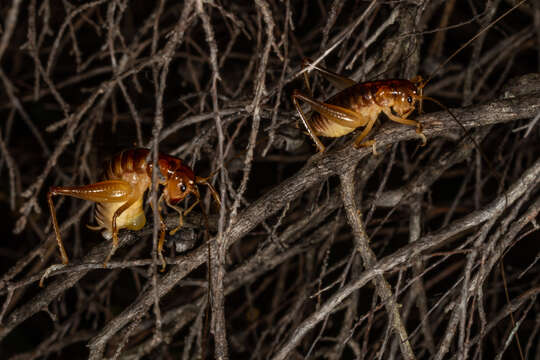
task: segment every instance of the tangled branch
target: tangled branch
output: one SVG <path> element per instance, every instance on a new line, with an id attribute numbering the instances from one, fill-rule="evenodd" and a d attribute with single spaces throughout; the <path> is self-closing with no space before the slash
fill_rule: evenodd
<path id="1" fill-rule="evenodd" d="M 536 238 L 540 205 L 539 115 L 540 111 L 540 68 L 529 59 L 538 56 L 537 8 L 529 0 L 484 33 L 440 71 L 432 73 L 455 50 L 510 7 L 502 2 L 425 2 L 421 4 L 342 1 L 329 2 L 256 0 L 253 4 L 231 1 L 152 2 L 119 0 L 86 2 L 15 0 L 1 7 L 0 53 L 0 109 L 3 120 L 0 133 L 0 170 L 6 227 L 0 282 L 0 353 L 7 359 L 35 359 L 67 354 L 75 358 L 133 359 L 163 357 L 238 359 L 353 358 L 359 359 L 534 358 L 540 341 L 539 301 L 540 257 Z M 102 161 L 116 152 L 135 145 L 152 148 L 155 162 L 158 150 L 184 159 L 200 176 L 216 173 L 212 180 L 224 204 L 216 213 L 207 194 L 203 197 L 204 212 L 191 212 L 180 232 L 167 237 L 167 270 L 158 273 L 156 252 L 158 228 L 152 221 L 141 231 L 121 231 L 119 249 L 105 270 L 102 264 L 112 245 L 82 225 L 93 222 L 92 204 L 65 197 L 56 204 L 63 238 L 73 261 L 68 266 L 48 268 L 59 261 L 48 214 L 40 210 L 49 186 L 93 183 L 99 180 Z M 376 141 L 376 156 L 371 148 L 354 149 L 351 136 L 324 140 L 328 151 L 318 155 L 309 137 L 296 127 L 297 115 L 289 99 L 293 89 L 302 87 L 304 57 L 357 81 L 434 75 L 424 91 L 451 108 L 451 113 L 434 107 L 412 117 L 421 122 L 428 144 L 420 148 L 416 129 L 390 122 L 384 116 L 369 136 Z M 337 92 L 330 85 L 313 75 L 313 96 L 323 101 Z M 177 227 L 178 214 L 163 214 L 169 228 Z M 146 198 L 157 216 L 157 189 Z M 37 285 L 47 270 L 43 289 Z M 18 342 L 21 333 L 32 340 Z"/>

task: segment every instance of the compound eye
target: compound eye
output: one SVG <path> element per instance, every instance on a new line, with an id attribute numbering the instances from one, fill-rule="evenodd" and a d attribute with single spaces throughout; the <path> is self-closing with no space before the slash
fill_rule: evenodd
<path id="1" fill-rule="evenodd" d="M 183 184 L 181 184 L 180 187 L 181 192 L 185 192 L 186 190 L 186 186 Z"/>
<path id="2" fill-rule="evenodd" d="M 412 97 L 410 96 L 407 97 L 407 102 L 411 104 L 413 101 Z"/>

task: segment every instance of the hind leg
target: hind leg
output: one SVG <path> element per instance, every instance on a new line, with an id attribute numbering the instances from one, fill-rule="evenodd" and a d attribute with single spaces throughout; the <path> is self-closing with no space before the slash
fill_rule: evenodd
<path id="1" fill-rule="evenodd" d="M 53 202 L 53 196 L 60 195 L 69 196 L 91 201 L 100 202 L 118 202 L 125 201 L 129 196 L 132 191 L 131 185 L 125 181 L 119 180 L 110 180 L 82 186 L 71 186 L 51 187 L 47 195 L 47 198 L 56 238 L 63 264 L 67 264 L 69 260 L 61 239 L 60 231 Z"/>
<path id="2" fill-rule="evenodd" d="M 311 60 L 307 59 L 303 59 L 303 69 L 312 68 L 317 71 L 338 89 L 343 90 L 347 88 L 356 84 L 354 80 L 348 78 L 331 71 L 323 67 L 316 65 L 312 64 Z M 312 96 L 311 88 L 308 77 L 308 69 L 303 73 L 306 86 Z"/>
<path id="3" fill-rule="evenodd" d="M 324 152 L 325 148 L 324 146 L 317 136 L 317 132 L 311 125 L 309 121 L 304 114 L 299 104 L 298 99 L 307 102 L 311 107 L 313 111 L 319 113 L 331 122 L 337 124 L 340 128 L 343 127 L 350 128 L 351 130 L 361 126 L 365 126 L 367 123 L 366 119 L 356 112 L 352 110 L 336 105 L 319 102 L 301 93 L 297 90 L 293 91 L 292 100 L 309 134 L 312 138 L 320 153 Z M 336 137 L 335 135 L 323 134 L 325 136 Z M 333 129 L 331 127 L 326 130 L 331 132 Z"/>

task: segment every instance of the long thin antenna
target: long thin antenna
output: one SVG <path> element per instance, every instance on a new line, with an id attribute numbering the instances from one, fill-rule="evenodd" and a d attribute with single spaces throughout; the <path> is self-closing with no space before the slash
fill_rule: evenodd
<path id="1" fill-rule="evenodd" d="M 424 87 L 436 74 L 436 73 L 450 61 L 461 51 L 479 37 L 479 36 L 492 27 L 503 18 L 525 2 L 528 0 L 521 0 L 518 4 L 514 5 L 511 9 L 508 10 L 484 28 L 477 34 L 469 40 L 457 50 L 440 65 L 436 69 L 427 79 L 421 86 Z"/>
<path id="2" fill-rule="evenodd" d="M 475 147 L 480 154 L 482 158 L 487 164 L 490 169 L 501 182 L 504 182 L 503 177 L 499 172 L 481 149 L 480 145 L 478 143 L 475 139 L 465 127 L 458 119 L 450 110 L 450 109 L 443 104 L 437 100 L 433 98 L 425 96 L 420 96 L 420 99 L 432 101 L 448 112 L 455 122 L 460 126 L 464 133 L 473 143 Z M 508 198 L 505 192 L 505 209 L 508 204 Z"/>

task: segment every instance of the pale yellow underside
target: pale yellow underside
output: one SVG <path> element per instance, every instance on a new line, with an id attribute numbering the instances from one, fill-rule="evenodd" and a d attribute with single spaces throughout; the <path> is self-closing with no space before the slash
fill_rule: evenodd
<path id="1" fill-rule="evenodd" d="M 143 203 L 143 197 L 141 197 L 131 206 L 122 213 L 117 219 L 117 229 L 139 230 L 145 225 L 146 221 L 142 205 Z M 116 203 L 100 203 L 98 206 L 100 207 L 100 211 L 103 216 L 96 219 L 100 229 L 103 229 L 102 235 L 107 239 L 112 239 L 112 220 L 114 213 L 124 202 L 118 202 Z"/>
<path id="2" fill-rule="evenodd" d="M 377 117 L 381 111 L 381 109 L 378 105 L 374 104 L 369 106 L 361 106 L 355 107 L 351 110 L 355 112 L 361 120 L 354 124 L 357 127 L 352 127 L 344 126 L 333 121 L 327 118 L 321 114 L 320 122 L 322 126 L 316 127 L 316 135 L 321 136 L 334 138 L 343 136 L 352 132 L 358 127 L 362 127 L 368 124 L 371 119 Z"/>
<path id="3" fill-rule="evenodd" d="M 318 135 L 326 137 L 333 137 L 331 138 L 340 137 L 345 135 L 355 130 L 354 128 L 347 127 L 334 123 L 330 123 L 329 125 L 325 127 L 324 131 L 318 131 L 317 134 Z"/>

